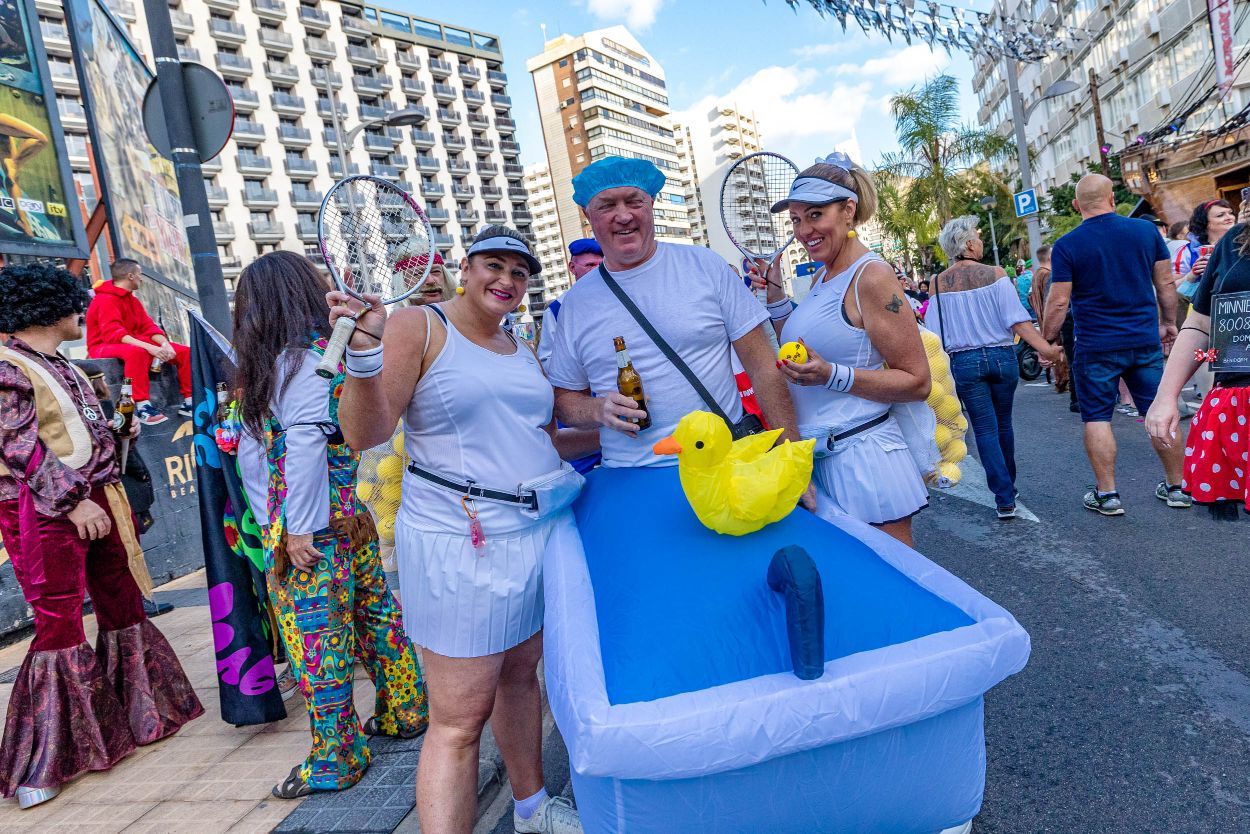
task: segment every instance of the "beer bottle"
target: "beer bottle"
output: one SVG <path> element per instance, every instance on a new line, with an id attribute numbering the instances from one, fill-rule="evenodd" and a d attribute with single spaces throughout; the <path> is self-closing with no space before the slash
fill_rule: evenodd
<path id="1" fill-rule="evenodd" d="M 116 433 L 123 438 L 129 437 L 132 427 L 137 404 L 133 398 L 133 387 L 131 378 L 125 377 L 122 383 L 120 396 L 114 410 L 116 415 L 114 420 Z"/>
<path id="2" fill-rule="evenodd" d="M 154 356 L 150 365 L 149 370 L 149 375 L 156 375 L 160 373 L 163 364 L 159 358 Z"/>
<path id="3" fill-rule="evenodd" d="M 215 420 L 219 425 L 225 423 L 228 416 L 230 400 L 230 396 L 225 381 L 219 381 L 216 385 L 216 396 L 217 406 L 215 416 Z"/>
<path id="4" fill-rule="evenodd" d="M 636 421 L 640 430 L 644 430 L 652 426 L 640 376 L 633 366 L 623 338 L 618 336 L 614 338 L 618 369 L 618 392 L 634 400 L 638 409 L 647 412 L 646 416 Z"/>

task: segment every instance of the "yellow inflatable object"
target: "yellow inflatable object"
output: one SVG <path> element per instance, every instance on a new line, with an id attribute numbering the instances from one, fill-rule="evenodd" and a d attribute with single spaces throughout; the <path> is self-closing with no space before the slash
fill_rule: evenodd
<path id="1" fill-rule="evenodd" d="M 778 355 L 779 360 L 787 361 L 796 364 L 805 364 L 809 356 L 806 349 L 802 344 L 792 341 L 781 345 Z"/>
<path id="2" fill-rule="evenodd" d="M 810 482 L 815 439 L 774 445 L 781 433 L 779 429 L 735 440 L 722 419 L 708 412 L 696 411 L 681 418 L 672 436 L 656 443 L 653 450 L 657 455 L 674 454 L 678 456 L 679 473 L 684 493 L 699 520 L 710 529 L 728 535 L 745 535 L 784 518 L 792 512 Z"/>

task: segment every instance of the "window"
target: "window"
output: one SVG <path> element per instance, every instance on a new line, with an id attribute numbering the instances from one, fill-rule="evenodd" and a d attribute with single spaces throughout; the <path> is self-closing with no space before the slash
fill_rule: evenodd
<path id="1" fill-rule="evenodd" d="M 558 65 L 560 68 L 564 68 L 568 66 L 568 59 L 563 59 L 559 61 Z"/>
<path id="2" fill-rule="evenodd" d="M 383 27 L 407 33 L 411 33 L 412 29 L 409 18 L 405 16 L 396 14 L 389 12 L 381 11 L 381 23 Z"/>
<path id="3" fill-rule="evenodd" d="M 473 37 L 475 47 L 480 50 L 494 52 L 499 52 L 500 48 L 498 40 L 492 37 L 475 34 Z"/>
<path id="4" fill-rule="evenodd" d="M 585 159 L 585 155 L 583 154 L 578 154 L 576 158 L 577 163 L 584 163 Z"/>
<path id="5" fill-rule="evenodd" d="M 464 46 L 472 47 L 473 43 L 470 34 L 466 31 L 445 26 L 443 31 L 445 39 L 449 42 Z"/>
<path id="6" fill-rule="evenodd" d="M 569 118 L 569 127 L 572 128 L 576 127 L 579 123 L 579 119 L 576 115 Z"/>
<path id="7" fill-rule="evenodd" d="M 571 86 L 571 79 L 566 77 L 567 78 L 562 79 L 562 86 L 567 87 Z"/>
<path id="8" fill-rule="evenodd" d="M 411 22 L 413 34 L 436 40 L 442 40 L 442 33 L 438 24 L 414 18 Z"/>

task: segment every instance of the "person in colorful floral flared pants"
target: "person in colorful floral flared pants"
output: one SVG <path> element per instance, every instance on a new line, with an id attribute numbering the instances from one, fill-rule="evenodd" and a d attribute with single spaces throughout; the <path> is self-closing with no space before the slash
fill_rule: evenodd
<path id="1" fill-rule="evenodd" d="M 424 731 L 429 720 L 424 684 L 415 652 L 404 632 L 398 608 L 386 586 L 373 519 L 355 493 L 359 453 L 346 446 L 336 421 L 344 372 L 327 382 L 313 372 L 325 348 L 327 282 L 306 257 L 277 251 L 262 256 L 242 273 L 235 299 L 234 338 L 243 429 L 264 440 L 268 473 L 268 526 L 265 537 L 267 583 L 287 651 L 308 705 L 313 742 L 309 755 L 272 793 L 279 798 L 298 798 L 314 791 L 350 788 L 363 776 L 370 759 L 367 735 L 413 738 Z M 353 658 L 359 658 L 376 686 L 375 714 L 361 725 L 353 705 Z"/>

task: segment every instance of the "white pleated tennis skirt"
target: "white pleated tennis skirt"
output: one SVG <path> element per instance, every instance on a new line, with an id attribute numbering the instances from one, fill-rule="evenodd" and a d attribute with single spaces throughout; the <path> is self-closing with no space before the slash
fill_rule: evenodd
<path id="1" fill-rule="evenodd" d="M 928 505 L 928 491 L 921 474 L 908 448 L 897 422 L 892 418 L 879 426 L 864 433 L 858 441 L 841 448 L 835 454 L 815 460 L 813 475 L 817 488 L 817 514 L 827 519 L 838 516 L 849 516 L 871 524 L 883 524 L 908 518 Z"/>
<path id="2" fill-rule="evenodd" d="M 403 619 L 406 633 L 415 644 L 447 657 L 479 657 L 502 652 L 533 636 L 542 626 L 544 611 L 542 580 L 542 557 L 553 524 L 550 519 L 505 536 L 491 536 L 488 529 L 486 553 L 479 556 L 466 535 L 422 531 L 403 522 L 401 517 L 396 523 L 396 554 Z"/>

